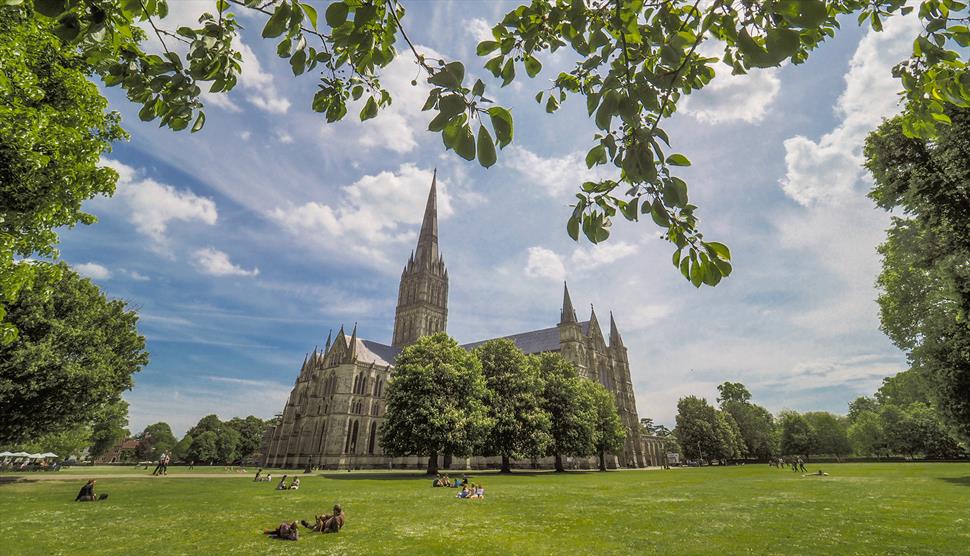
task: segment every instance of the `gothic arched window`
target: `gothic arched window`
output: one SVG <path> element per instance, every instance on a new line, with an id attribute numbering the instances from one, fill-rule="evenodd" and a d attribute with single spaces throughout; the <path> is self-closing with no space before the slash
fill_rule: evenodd
<path id="1" fill-rule="evenodd" d="M 374 453 L 376 442 L 376 431 L 377 427 L 376 422 L 371 424 L 370 431 L 368 446 L 368 454 L 374 455 Z"/>

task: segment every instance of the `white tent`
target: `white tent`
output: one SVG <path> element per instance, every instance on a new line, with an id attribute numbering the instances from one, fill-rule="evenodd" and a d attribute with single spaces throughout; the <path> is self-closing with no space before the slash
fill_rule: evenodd
<path id="1" fill-rule="evenodd" d="M 28 459 L 42 459 L 44 456 L 41 454 L 29 454 L 27 455 Z"/>
<path id="2" fill-rule="evenodd" d="M 9 457 L 14 455 L 13 453 L 8 451 L 3 451 L 5 452 L 0 452 L 0 457 Z"/>
<path id="3" fill-rule="evenodd" d="M 51 452 L 46 452 L 48 453 L 41 454 L 41 457 L 48 458 L 56 458 L 60 457 L 56 454 Z"/>
<path id="4" fill-rule="evenodd" d="M 25 452 L 19 452 L 11 454 L 12 457 L 29 457 L 32 455 Z"/>

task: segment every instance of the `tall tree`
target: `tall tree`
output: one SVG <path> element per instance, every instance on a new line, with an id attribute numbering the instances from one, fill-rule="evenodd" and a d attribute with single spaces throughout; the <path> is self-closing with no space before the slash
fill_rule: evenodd
<path id="1" fill-rule="evenodd" d="M 187 461 L 194 461 L 195 457 L 192 457 L 192 447 L 194 439 L 191 435 L 187 434 L 173 447 L 173 458 L 177 460 Z"/>
<path id="2" fill-rule="evenodd" d="M 588 390 L 585 386 L 574 365 L 557 353 L 544 353 L 537 356 L 537 364 L 544 381 L 544 388 L 542 398 L 543 409 L 549 414 L 551 422 L 550 431 L 552 440 L 549 446 L 548 453 L 554 457 L 556 472 L 564 472 L 563 456 L 586 456 L 595 453 L 594 439 L 595 435 L 596 411 Z"/>
<path id="3" fill-rule="evenodd" d="M 715 429 L 718 441 L 715 451 L 715 457 L 723 462 L 725 460 L 742 458 L 746 456 L 746 447 L 737 423 L 731 415 L 723 411 L 715 411 Z"/>
<path id="4" fill-rule="evenodd" d="M 164 422 L 159 422 L 147 426 L 137 437 L 140 441 L 138 449 L 138 458 L 145 460 L 157 460 L 163 453 L 172 454 L 174 449 L 177 444 L 177 440 L 172 432 L 170 425 Z"/>
<path id="5" fill-rule="evenodd" d="M 487 434 L 491 425 L 483 401 L 486 394 L 485 380 L 478 359 L 458 345 L 456 341 L 443 333 L 424 337 L 404 349 L 397 357 L 393 380 L 388 383 L 386 398 L 386 418 L 380 430 L 381 444 L 387 454 L 394 456 L 417 454 L 429 456 L 427 473 L 436 474 L 438 469 L 438 455 L 442 453 L 459 455 L 468 455 Z"/>
<path id="6" fill-rule="evenodd" d="M 201 433 L 197 436 L 193 438 L 188 451 L 188 458 L 193 461 L 200 462 L 207 462 L 211 463 L 220 459 L 219 442 L 219 436 L 214 432 L 210 430 Z"/>
<path id="7" fill-rule="evenodd" d="M 131 432 L 127 429 L 128 419 L 128 403 L 123 399 L 102 408 L 95 417 L 92 428 L 90 454 L 92 458 L 96 458 L 103 454 L 129 436 Z"/>
<path id="8" fill-rule="evenodd" d="M 862 411 L 855 416 L 848 429 L 848 435 L 855 452 L 865 456 L 876 455 L 874 456 L 884 455 L 886 451 L 886 440 L 881 421 L 878 414 L 874 411 Z"/>
<path id="9" fill-rule="evenodd" d="M 534 360 L 525 356 L 510 339 L 491 340 L 474 350 L 474 354 L 479 359 L 486 382 L 486 412 L 492 423 L 482 449 L 485 454 L 497 454 L 501 456 L 501 473 L 511 473 L 510 460 L 514 457 L 538 458 L 544 453 L 551 439 L 549 434 L 550 418 L 542 407 L 543 382 Z"/>
<path id="10" fill-rule="evenodd" d="M 27 6 L 9 6 L 10 2 L 0 4 L 0 120 L 0 346 L 16 338 L 16 321 L 5 315 L 21 288 L 30 284 L 37 266 L 16 263 L 14 257 L 56 256 L 57 228 L 96 221 L 93 216 L 81 211 L 82 202 L 99 194 L 110 195 L 114 191 L 117 175 L 112 169 L 99 165 L 100 156 L 110 149 L 110 143 L 125 137 L 116 113 L 107 111 L 107 102 L 87 76 L 93 71 L 87 61 L 72 48 L 63 48 L 61 41 L 51 33 L 52 25 L 35 17 L 35 12 Z M 42 281 L 41 286 L 52 287 L 50 281 Z"/>
<path id="11" fill-rule="evenodd" d="M 807 412 L 804 417 L 814 432 L 816 442 L 815 449 L 816 453 L 834 455 L 839 458 L 852 453 L 852 447 L 848 435 L 848 419 L 828 412 Z"/>
<path id="12" fill-rule="evenodd" d="M 246 458 L 258 452 L 264 434 L 268 425 L 266 421 L 258 417 L 251 415 L 245 418 L 235 417 L 224 423 L 226 426 L 236 431 L 240 437 L 238 448 L 239 458 Z"/>
<path id="13" fill-rule="evenodd" d="M 817 453 L 818 440 L 814 430 L 806 418 L 797 412 L 790 410 L 783 410 L 779 415 L 778 423 L 781 429 L 780 441 L 782 453 L 789 455 L 803 455 L 807 457 L 811 454 Z"/>
<path id="14" fill-rule="evenodd" d="M 711 460 L 719 456 L 721 442 L 715 408 L 708 404 L 705 399 L 694 396 L 688 396 L 678 400 L 675 433 L 685 458 L 690 459 Z"/>
<path id="15" fill-rule="evenodd" d="M 879 403 L 871 397 L 861 396 L 849 403 L 848 418 L 851 423 L 855 422 L 861 414 L 871 412 L 877 412 L 879 407 Z"/>
<path id="16" fill-rule="evenodd" d="M 607 471 L 606 454 L 622 449 L 626 436 L 626 432 L 617 410 L 613 394 L 600 384 L 590 381 L 583 381 L 584 386 L 588 389 L 588 395 L 592 400 L 595 413 L 595 420 L 593 430 L 593 444 L 599 459 L 599 471 Z"/>
<path id="17" fill-rule="evenodd" d="M 9 320 L 21 330 L 15 342 L 0 346 L 0 407 L 4 407 L 0 427 L 0 442 L 14 442 L 92 422 L 104 408 L 120 401 L 122 392 L 132 387 L 132 375 L 148 362 L 144 338 L 136 331 L 137 316 L 120 300 L 109 300 L 87 279 L 82 278 L 63 264 L 52 265 L 38 264 L 36 281 L 21 291 L 17 301 L 9 306 Z"/>
<path id="18" fill-rule="evenodd" d="M 872 172 L 874 183 L 870 196 L 881 208 L 903 212 L 904 217 L 894 217 L 885 243 L 878 248 L 883 258 L 883 270 L 877 281 L 882 329 L 899 348 L 906 351 L 914 369 L 928 380 L 934 403 L 964 440 L 970 440 L 970 352 L 970 267 L 966 263 L 970 256 L 970 189 L 970 108 L 947 109 L 943 117 L 953 125 L 941 127 L 939 136 L 931 141 L 906 137 L 904 120 L 897 118 L 887 121 L 867 138 L 865 150 L 867 168 Z"/>
<path id="19" fill-rule="evenodd" d="M 725 382 L 717 387 L 719 395 L 716 401 L 721 404 L 725 402 L 748 403 L 751 398 L 751 394 L 743 384 L 739 382 L 735 383 L 729 382 Z"/>

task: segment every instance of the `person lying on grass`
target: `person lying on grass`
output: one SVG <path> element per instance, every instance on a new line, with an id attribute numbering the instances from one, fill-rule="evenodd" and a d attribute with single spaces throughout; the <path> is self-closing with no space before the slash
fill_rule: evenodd
<path id="1" fill-rule="evenodd" d="M 89 502 L 104 500 L 109 496 L 107 494 L 103 494 L 98 497 L 94 492 L 94 488 L 96 481 L 95 479 L 91 479 L 81 488 L 75 500 L 76 501 Z"/>
<path id="2" fill-rule="evenodd" d="M 294 541 L 298 540 L 299 536 L 297 522 L 290 523 L 282 522 L 276 529 L 268 530 L 264 530 L 263 534 L 268 535 L 281 540 L 290 540 Z"/>
<path id="3" fill-rule="evenodd" d="M 324 533 L 338 533 L 344 524 L 345 520 L 345 515 L 340 504 L 335 504 L 333 508 L 333 513 L 329 514 L 319 515 L 315 517 L 315 523 L 312 527 L 306 520 L 302 520 L 301 524 L 305 527 L 314 531 Z"/>

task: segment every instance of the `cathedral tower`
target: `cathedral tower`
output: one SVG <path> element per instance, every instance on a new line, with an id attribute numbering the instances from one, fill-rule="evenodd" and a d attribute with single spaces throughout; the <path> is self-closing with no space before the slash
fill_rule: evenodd
<path id="1" fill-rule="evenodd" d="M 446 330 L 447 319 L 448 273 L 439 250 L 437 232 L 436 189 L 436 172 L 435 170 L 416 249 L 412 253 L 402 273 L 398 298 L 392 344 L 396 347 L 402 347 L 415 342 L 418 338 Z"/>

